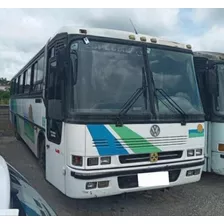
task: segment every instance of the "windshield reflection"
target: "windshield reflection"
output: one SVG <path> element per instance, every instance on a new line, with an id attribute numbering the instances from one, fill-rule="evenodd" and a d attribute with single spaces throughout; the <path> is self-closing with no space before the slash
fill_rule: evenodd
<path id="1" fill-rule="evenodd" d="M 78 67 L 73 62 L 73 71 L 76 66 L 78 70 L 77 83 L 72 82 L 71 91 L 71 97 L 69 105 L 69 112 L 72 113 L 76 112 L 93 113 L 111 113 L 115 114 L 118 113 L 124 104 L 132 95 L 134 91 L 142 86 L 142 69 L 145 67 L 142 47 L 120 44 L 108 43 L 92 41 L 88 44 L 85 44 L 81 41 L 77 41 L 72 44 L 71 49 L 76 50 L 78 55 Z M 142 94 L 127 113 L 145 113 L 149 114 L 144 100 L 144 96 Z M 74 76 L 72 80 L 75 80 Z"/>
<path id="2" fill-rule="evenodd" d="M 193 56 L 192 54 L 155 48 L 147 48 L 147 59 L 151 69 L 147 71 L 145 64 L 145 60 L 142 46 L 138 46 L 123 44 L 93 41 L 86 44 L 81 40 L 76 40 L 71 45 L 70 51 L 71 53 L 71 68 L 67 90 L 67 107 L 68 113 L 71 118 L 77 113 L 88 114 L 112 114 L 117 115 L 126 102 L 133 94 L 135 90 L 142 87 L 143 83 L 142 69 L 145 69 L 147 76 L 152 72 L 155 88 L 164 90 L 167 94 L 187 115 L 203 115 L 203 111 L 200 99 L 193 63 Z M 152 107 L 148 99 L 154 96 L 148 96 L 149 91 L 145 91 L 139 98 L 128 110 L 127 114 L 140 115 L 152 115 Z M 160 98 L 154 93 L 156 110 L 158 117 L 165 115 L 175 119 L 180 117 L 180 113 L 169 105 L 167 106 L 164 98 Z"/>
<path id="3" fill-rule="evenodd" d="M 151 70 L 152 71 L 155 88 L 164 90 L 171 99 L 187 114 L 203 114 L 203 111 L 201 103 L 197 84 L 195 74 L 193 67 L 193 55 L 185 53 L 166 50 L 162 49 L 148 48 L 147 52 Z M 160 96 L 157 96 L 157 108 L 159 115 L 173 115 L 179 113 L 172 108 L 166 106 L 166 99 L 162 98 L 158 98 Z"/>

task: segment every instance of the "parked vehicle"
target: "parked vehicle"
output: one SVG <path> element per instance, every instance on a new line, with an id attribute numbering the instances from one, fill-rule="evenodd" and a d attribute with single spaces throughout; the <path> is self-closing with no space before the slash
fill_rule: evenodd
<path id="1" fill-rule="evenodd" d="M 57 214 L 53 210 L 47 203 L 39 194 L 30 184 L 25 177 L 18 172 L 15 168 L 6 162 L 4 158 L 0 156 L 0 200 L 0 215 L 7 215 L 30 216 L 54 216 Z"/>
<path id="2" fill-rule="evenodd" d="M 86 198 L 101 197 L 129 192 L 171 187 L 200 181 L 204 160 L 204 115 L 195 74 L 191 46 L 145 35 L 115 30 L 90 28 L 84 29 L 71 26 L 65 26 L 11 79 L 10 118 L 16 132 L 17 139 L 23 139 L 38 159 L 47 180 L 64 194 L 72 198 Z"/>
<path id="3" fill-rule="evenodd" d="M 203 170 L 207 172 L 213 172 L 217 174 L 224 175 L 224 138 L 223 134 L 224 130 L 224 94 L 223 90 L 224 80 L 224 54 L 220 52 L 209 52 L 199 51 L 194 53 L 194 60 L 195 68 L 199 85 L 199 89 L 205 114 L 206 114 L 205 130 L 205 165 Z"/>

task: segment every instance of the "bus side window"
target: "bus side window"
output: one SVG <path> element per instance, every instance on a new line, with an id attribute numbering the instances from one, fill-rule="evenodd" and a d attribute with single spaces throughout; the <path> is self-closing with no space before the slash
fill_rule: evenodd
<path id="1" fill-rule="evenodd" d="M 43 87 L 43 78 L 44 72 L 43 74 L 44 66 L 44 58 L 42 55 L 41 58 L 39 58 L 37 62 L 33 65 L 33 82 L 32 91 L 35 92 L 41 92 Z"/>
<path id="2" fill-rule="evenodd" d="M 22 94 L 24 90 L 24 84 L 23 86 L 24 80 L 24 74 L 22 73 L 20 77 L 19 88 L 19 93 Z"/>
<path id="3" fill-rule="evenodd" d="M 15 89 L 15 93 L 18 94 L 19 84 L 19 78 L 17 76 L 16 80 Z"/>
<path id="4" fill-rule="evenodd" d="M 61 140 L 62 126 L 62 121 L 61 108 L 60 110 L 62 101 L 61 103 L 62 98 L 61 94 L 62 90 L 61 88 L 62 84 L 57 71 L 57 64 L 55 52 L 54 47 L 50 49 L 49 54 L 48 62 L 47 87 L 47 102 L 48 100 L 47 107 L 47 136 L 49 140 L 57 144 L 60 144 Z"/>
<path id="5" fill-rule="evenodd" d="M 24 93 L 29 93 L 30 89 L 31 81 L 31 68 L 29 68 L 25 73 L 25 80 Z"/>

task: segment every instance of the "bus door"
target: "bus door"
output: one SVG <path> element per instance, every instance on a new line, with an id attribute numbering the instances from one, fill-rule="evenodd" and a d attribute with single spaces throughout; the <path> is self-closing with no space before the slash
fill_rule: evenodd
<path id="1" fill-rule="evenodd" d="M 64 82 L 61 78 L 60 73 L 57 68 L 59 63 L 57 54 L 53 45 L 49 50 L 48 57 L 47 81 L 46 92 L 46 153 L 46 179 L 57 188 L 65 194 L 65 147 L 63 133 L 63 111 L 62 113 L 63 103 Z"/>

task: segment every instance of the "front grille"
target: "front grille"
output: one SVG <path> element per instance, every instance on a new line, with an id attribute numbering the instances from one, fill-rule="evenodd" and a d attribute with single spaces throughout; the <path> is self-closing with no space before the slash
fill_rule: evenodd
<path id="1" fill-rule="evenodd" d="M 149 150 L 155 148 L 155 147 L 174 146 L 178 146 L 186 144 L 187 140 L 187 135 L 182 135 L 184 136 L 174 136 L 160 137 L 154 138 L 150 137 L 146 138 L 131 138 L 115 139 L 115 138 L 111 141 L 106 140 L 108 139 L 93 139 L 92 144 L 93 147 L 100 147 L 111 148 L 111 147 L 116 149 L 129 147 L 130 149 L 137 150 L 145 149 Z"/>
<path id="2" fill-rule="evenodd" d="M 187 136 L 169 136 L 165 137 L 155 137 L 157 138 L 152 137 L 144 138 L 145 139 L 139 138 L 120 139 L 118 139 L 120 144 L 121 145 L 125 147 L 128 146 L 131 148 L 151 148 L 163 146 L 177 146 L 186 144 L 187 138 Z M 149 144 L 150 142 L 151 146 L 149 146 Z"/>
<path id="3" fill-rule="evenodd" d="M 118 177 L 118 185 L 120 189 L 123 189 L 134 188 L 138 187 L 138 177 L 136 173 L 135 175 L 131 175 L 121 176 Z M 178 178 L 180 174 L 180 169 L 176 170 L 169 171 L 169 182 L 175 182 Z"/>
<path id="4" fill-rule="evenodd" d="M 119 156 L 119 160 L 121 164 L 141 162 L 150 162 L 150 154 L 148 153 L 146 154 L 137 154 L 123 155 Z M 170 151 L 168 152 L 159 152 L 158 155 L 158 161 L 168 160 L 177 159 L 181 158 L 182 156 L 183 151 Z"/>

